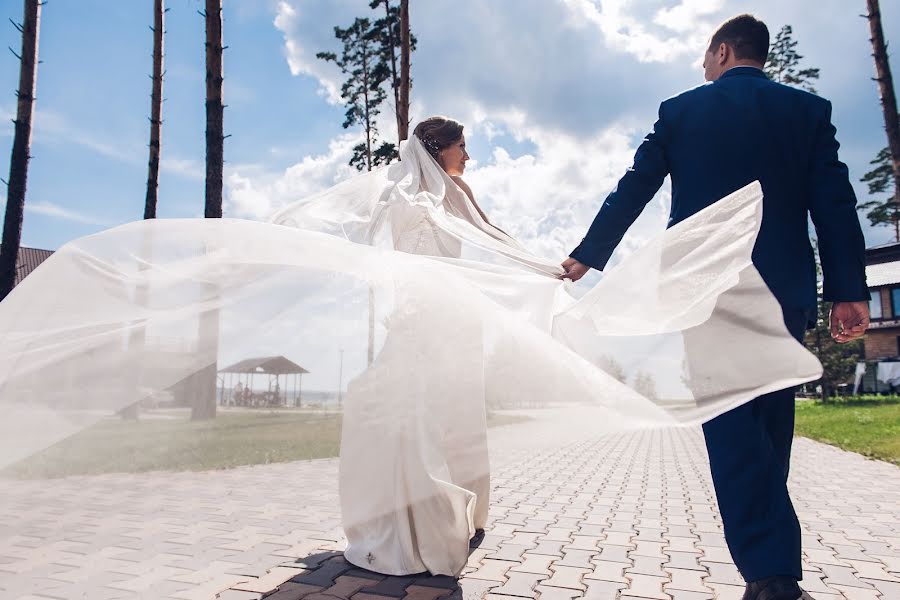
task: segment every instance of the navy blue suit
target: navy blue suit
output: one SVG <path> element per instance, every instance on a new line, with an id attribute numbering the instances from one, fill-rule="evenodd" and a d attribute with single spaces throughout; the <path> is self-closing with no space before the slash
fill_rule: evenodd
<path id="1" fill-rule="evenodd" d="M 758 179 L 764 192 L 762 224 L 752 256 L 755 266 L 782 306 L 787 327 L 800 340 L 809 321 L 814 321 L 817 298 L 815 261 L 807 230 L 810 215 L 817 233 L 826 302 L 869 300 L 865 278 L 864 243 L 847 168 L 839 159 L 829 102 L 815 95 L 770 81 L 760 69 L 738 66 L 724 73 L 717 81 L 690 90 L 662 102 L 654 129 L 638 148 L 633 165 L 605 201 L 583 241 L 569 256 L 588 266 L 602 270 L 627 230 L 670 174 L 672 181 L 670 227 L 736 190 Z M 737 566 L 747 582 L 779 574 L 801 578 L 799 523 L 789 499 L 786 484 L 794 419 L 793 390 L 784 390 L 755 399 L 703 426 L 727 542 Z"/>

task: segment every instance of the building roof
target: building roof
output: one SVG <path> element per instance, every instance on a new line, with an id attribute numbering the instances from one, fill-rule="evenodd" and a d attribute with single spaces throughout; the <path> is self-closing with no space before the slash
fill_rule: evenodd
<path id="1" fill-rule="evenodd" d="M 866 269 L 867 285 L 871 288 L 900 283 L 900 260 L 896 260 L 891 262 L 886 262 L 867 265 Z"/>
<path id="2" fill-rule="evenodd" d="M 868 265 L 879 263 L 890 262 L 900 260 L 900 242 L 889 242 L 884 244 L 867 248 L 865 251 L 865 260 Z"/>
<path id="3" fill-rule="evenodd" d="M 282 356 L 275 356 L 271 357 L 263 357 L 246 359 L 218 371 L 221 373 L 255 373 L 274 374 L 278 375 L 283 374 L 302 374 L 310 372 L 293 362 Z"/>
<path id="4" fill-rule="evenodd" d="M 16 269 L 14 285 L 17 285 L 38 266 L 51 255 L 53 254 L 53 250 L 48 250 L 26 247 L 20 247 L 17 257 L 16 264 Z"/>

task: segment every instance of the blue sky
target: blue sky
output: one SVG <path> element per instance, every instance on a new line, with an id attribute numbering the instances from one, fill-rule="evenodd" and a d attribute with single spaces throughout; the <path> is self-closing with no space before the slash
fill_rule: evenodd
<path id="1" fill-rule="evenodd" d="M 867 192 L 858 180 L 885 141 L 877 93 L 862 0 L 758 0 L 460 0 L 456 2 L 412 2 L 412 27 L 420 42 L 413 59 L 413 120 L 433 114 L 448 114 L 464 121 L 473 162 L 466 177 L 493 220 L 542 254 L 561 256 L 582 236 L 597 208 L 631 160 L 634 149 L 654 120 L 659 101 L 703 81 L 699 61 L 707 37 L 718 21 L 749 10 L 765 20 L 773 32 L 791 23 L 806 65 L 822 68 L 818 92 L 832 101 L 842 152 L 861 200 Z M 151 57 L 151 1 L 57 0 L 43 8 L 36 112 L 23 239 L 24 245 L 55 249 L 69 240 L 142 217 L 146 176 Z M 226 216 L 260 218 L 287 202 L 299 200 L 352 174 L 346 163 L 360 132 L 342 130 L 343 110 L 335 93 L 342 79 L 333 66 L 314 59 L 316 51 L 336 49 L 331 28 L 371 14 L 367 0 L 224 0 L 226 126 Z M 167 17 L 165 98 L 159 216 L 196 217 L 203 212 L 204 92 L 204 31 L 200 0 L 169 0 Z M 8 175 L 19 61 L 7 51 L 0 56 L 0 177 Z M 665 187 L 626 239 L 622 251 L 627 252 L 664 226 L 667 197 Z M 882 2 L 887 39 L 900 45 L 900 5 Z M 21 1 L 0 2 L 0 18 L 21 20 Z M 20 47 L 18 32 L 10 25 L 0 27 L 2 46 Z M 864 222 L 869 245 L 890 240 L 890 228 L 872 229 Z M 386 114 L 380 123 L 386 140 L 395 134 Z M 900 58 L 894 57 L 894 70 L 900 76 Z"/>

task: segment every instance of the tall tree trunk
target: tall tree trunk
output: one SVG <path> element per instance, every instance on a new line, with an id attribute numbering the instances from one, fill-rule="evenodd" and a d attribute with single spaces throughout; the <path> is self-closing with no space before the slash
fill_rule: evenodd
<path id="1" fill-rule="evenodd" d="M 161 146 L 161 138 L 164 50 L 164 17 L 166 10 L 164 6 L 164 0 L 154 0 L 154 24 L 153 66 L 151 102 L 151 125 L 149 151 L 148 176 L 145 203 L 144 219 L 156 218 L 159 173 Z"/>
<path id="2" fill-rule="evenodd" d="M 222 0 L 206 0 L 206 126 L 206 177 L 205 200 L 205 218 L 222 218 L 223 169 L 224 159 L 224 136 L 223 115 L 224 111 L 222 90 L 223 84 Z"/>
<path id="3" fill-rule="evenodd" d="M 408 139 L 409 117 L 410 75 L 410 38 L 409 5 L 408 0 L 400 0 L 400 36 L 401 58 L 399 100 L 398 107 L 399 137 L 401 141 Z"/>
<path id="4" fill-rule="evenodd" d="M 150 121 L 151 125 L 149 151 L 148 174 L 145 202 L 144 219 L 156 219 L 159 168 L 160 162 L 160 146 L 163 81 L 164 33 L 164 16 L 166 11 L 163 0 L 154 0 L 153 49 L 152 59 L 153 65 Z M 141 394 L 144 379 L 143 374 L 143 362 L 133 374 L 137 401 L 121 410 L 120 415 L 127 420 L 135 420 L 139 417 Z M 138 321 L 129 335 L 128 352 L 144 352 L 146 348 L 146 325 Z M 146 282 L 139 279 L 135 293 L 134 301 L 137 306 L 147 307 L 149 291 Z M 152 249 L 148 231 L 142 233 L 142 263 L 138 270 L 145 271 Z"/>
<path id="5" fill-rule="evenodd" d="M 368 73 L 369 67 L 368 62 L 369 58 L 368 54 L 364 49 L 363 56 L 363 85 L 364 103 L 365 117 L 366 145 L 367 171 L 372 171 L 372 126 L 370 116 L 369 89 L 369 78 Z"/>
<path id="6" fill-rule="evenodd" d="M 18 27 L 22 33 L 17 113 L 14 125 L 14 136 L 7 189 L 7 199 L 2 239 L 0 246 L 0 302 L 6 297 L 15 285 L 16 263 L 21 241 L 31 137 L 33 109 L 35 97 L 37 74 L 39 32 L 41 5 L 40 0 L 24 0 L 24 23 Z"/>
<path id="7" fill-rule="evenodd" d="M 222 89 L 223 79 L 222 0 L 206 0 L 205 20 L 206 25 L 206 159 L 205 218 L 221 218 L 223 210 L 224 126 L 223 121 L 224 110 Z M 217 364 L 219 324 L 219 314 L 217 308 L 200 314 L 198 337 L 198 353 L 209 358 L 211 363 L 193 376 L 189 385 L 192 409 L 191 420 L 211 419 L 216 416 Z M 214 297 L 218 291 L 211 290 Z"/>
<path id="8" fill-rule="evenodd" d="M 866 17 L 869 23 L 871 34 L 871 40 L 876 71 L 876 81 L 878 82 L 884 116 L 886 134 L 891 155 L 895 186 L 894 193 L 896 202 L 900 207 L 900 119 L 887 50 L 882 26 L 879 0 L 867 0 L 868 15 Z"/>
<path id="9" fill-rule="evenodd" d="M 391 18 L 390 4 L 390 0 L 384 0 L 389 44 L 390 48 L 391 70 L 391 87 L 393 91 L 395 105 L 395 115 L 397 123 L 398 138 L 398 142 L 403 140 L 402 136 L 401 120 L 400 113 L 401 115 L 399 93 L 399 83 L 396 61 L 396 55 L 395 50 L 399 41 L 394 39 L 394 30 Z"/>

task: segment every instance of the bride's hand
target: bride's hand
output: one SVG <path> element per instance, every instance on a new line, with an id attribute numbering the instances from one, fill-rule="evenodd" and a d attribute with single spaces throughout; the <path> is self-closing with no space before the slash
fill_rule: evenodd
<path id="1" fill-rule="evenodd" d="M 567 258 L 561 265 L 565 272 L 565 273 L 560 276 L 560 279 L 569 279 L 573 281 L 577 281 L 583 277 L 590 269 L 591 267 L 583 264 L 572 258 Z"/>

